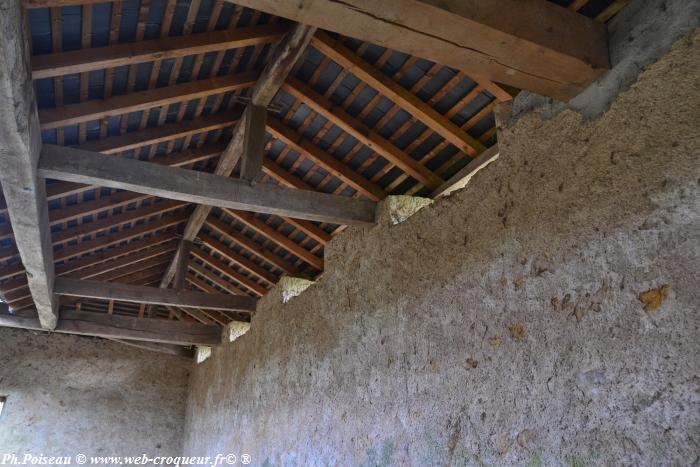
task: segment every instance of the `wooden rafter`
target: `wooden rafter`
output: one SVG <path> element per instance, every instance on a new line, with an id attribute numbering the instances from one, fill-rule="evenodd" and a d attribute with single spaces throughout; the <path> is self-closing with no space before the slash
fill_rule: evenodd
<path id="1" fill-rule="evenodd" d="M 185 37 L 168 37 L 132 43 L 122 43 L 99 48 L 93 48 L 36 56 L 32 58 L 32 79 L 39 79 L 142 63 L 224 50 L 245 47 L 262 43 L 272 43 L 284 34 L 286 27 L 277 24 L 269 26 L 253 26 L 246 28 L 194 34 Z"/>
<path id="2" fill-rule="evenodd" d="M 443 181 L 426 167 L 421 164 L 360 121 L 343 110 L 335 106 L 326 98 L 316 92 L 298 79 L 290 78 L 282 88 L 287 92 L 307 105 L 347 133 L 414 178 L 422 184 L 432 188 L 437 188 Z"/>
<path id="3" fill-rule="evenodd" d="M 262 285 L 241 274 L 231 267 L 231 265 L 213 257 L 207 253 L 200 247 L 194 247 L 192 251 L 193 256 L 197 258 L 204 263 L 228 277 L 238 284 L 259 297 L 266 293 L 267 289 Z M 190 263 L 190 267 L 195 267 L 195 263 Z"/>
<path id="4" fill-rule="evenodd" d="M 474 156 L 486 150 L 483 144 L 471 136 L 399 84 L 390 79 L 355 54 L 349 49 L 323 32 L 318 32 L 312 41 L 312 45 L 325 55 L 331 58 L 341 66 L 406 110 L 465 153 Z"/>
<path id="5" fill-rule="evenodd" d="M 242 73 L 244 74 L 229 75 L 143 91 L 135 92 L 105 99 L 100 101 L 96 100 L 40 111 L 39 116 L 42 129 L 52 129 L 80 123 L 108 118 L 114 115 L 121 115 L 150 109 L 184 101 L 234 91 L 252 86 L 256 82 L 257 73 Z"/>

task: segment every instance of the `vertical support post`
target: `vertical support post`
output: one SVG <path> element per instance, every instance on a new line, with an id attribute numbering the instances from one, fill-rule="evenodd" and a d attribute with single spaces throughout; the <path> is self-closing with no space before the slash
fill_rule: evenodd
<path id="1" fill-rule="evenodd" d="M 58 315 L 58 301 L 53 293 L 53 284 L 55 275 L 52 243 L 49 223 L 45 181 L 37 176 L 37 166 L 41 149 L 41 135 L 31 74 L 30 51 L 27 23 L 21 0 L 1 0 L 0 31 L 0 56 L 2 60 L 0 67 L 0 179 L 17 248 L 26 271 L 29 288 L 43 329 L 52 329 L 56 327 Z"/>
<path id="2" fill-rule="evenodd" d="M 264 106 L 256 105 L 250 103 L 245 110 L 245 116 L 243 120 L 245 124 L 244 132 L 243 153 L 241 164 L 241 179 L 248 181 L 252 184 L 258 183 L 262 175 L 262 171 L 264 152 L 264 142 L 266 122 L 266 114 L 267 110 Z"/>
<path id="3" fill-rule="evenodd" d="M 176 261 L 176 268 L 173 286 L 173 290 L 179 291 L 184 288 L 188 270 L 188 265 L 192 246 L 192 242 L 188 240 L 181 240 L 180 246 L 178 250 Z"/>

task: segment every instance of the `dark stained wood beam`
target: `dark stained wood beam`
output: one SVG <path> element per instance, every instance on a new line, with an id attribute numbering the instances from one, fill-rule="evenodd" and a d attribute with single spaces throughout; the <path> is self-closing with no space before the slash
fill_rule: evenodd
<path id="1" fill-rule="evenodd" d="M 572 98 L 609 69 L 606 26 L 567 9 L 543 0 L 385 0 L 381 1 L 365 0 L 235 0 L 236 4 L 248 7 L 424 58 L 459 69 L 484 84 L 481 78 L 514 86 L 565 101 Z"/>
<path id="2" fill-rule="evenodd" d="M 117 158 L 73 148 L 51 145 L 44 145 L 39 164 L 39 174 L 46 178 L 97 185 L 142 193 L 169 199 L 173 199 L 210 206 L 217 206 L 338 224 L 353 225 L 374 225 L 376 206 L 374 202 L 310 191 L 297 190 L 270 184 L 259 184 L 254 187 L 243 181 L 217 175 L 178 168 L 168 167 L 133 159 Z"/>
<path id="3" fill-rule="evenodd" d="M 217 325 L 210 325 L 161 319 L 143 319 L 104 313 L 80 312 L 66 310 L 61 312 L 61 316 L 53 330 L 55 332 L 110 338 L 164 343 L 182 345 L 209 345 L 214 346 L 221 344 L 221 327 Z M 20 316 L 0 314 L 0 326 L 37 330 L 43 330 L 38 319 Z"/>
<path id="4" fill-rule="evenodd" d="M 250 46 L 274 42 L 280 38 L 288 28 L 284 25 L 273 24 L 194 34 L 182 37 L 175 36 L 143 41 L 117 44 L 104 47 L 91 48 L 37 56 L 32 57 L 32 79 L 40 79 L 136 64 L 158 60 L 162 60 Z"/>
<path id="5" fill-rule="evenodd" d="M 7 0 L 2 3 L 0 18 L 0 55 L 2 62 L 0 66 L 0 180 L 17 246 L 28 280 L 29 287 L 42 327 L 46 329 L 55 329 L 57 321 L 57 302 L 53 294 L 54 266 L 45 182 L 38 176 L 37 167 L 42 143 L 33 85 L 31 79 L 30 50 L 26 16 L 19 0 Z"/>
<path id="6" fill-rule="evenodd" d="M 208 294 L 188 291 L 184 290 L 178 291 L 153 287 L 148 287 L 115 283 L 76 279 L 61 277 L 56 279 L 55 288 L 56 294 L 69 296 L 159 305 L 193 308 L 203 308 L 215 310 L 254 312 L 257 300 L 251 297 L 236 296 L 228 294 Z"/>

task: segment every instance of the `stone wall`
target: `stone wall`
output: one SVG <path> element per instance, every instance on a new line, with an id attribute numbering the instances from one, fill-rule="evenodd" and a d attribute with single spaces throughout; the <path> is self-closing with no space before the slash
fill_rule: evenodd
<path id="1" fill-rule="evenodd" d="M 249 453 L 255 465 L 694 465 L 700 454 L 700 331 L 700 104 L 700 34 L 695 33 L 642 73 L 636 83 L 616 99 L 607 113 L 592 122 L 567 109 L 547 121 L 535 112 L 522 116 L 512 127 L 499 129 L 501 157 L 476 175 L 466 188 L 420 211 L 401 225 L 390 225 L 385 214 L 377 227 L 349 229 L 327 247 L 326 270 L 318 282 L 284 305 L 277 289 L 262 300 L 249 333 L 216 350 L 192 371 L 184 449 L 185 454 Z"/>
<path id="2" fill-rule="evenodd" d="M 101 339 L 0 328 L 0 395 L 8 397 L 0 417 L 0 460 L 4 454 L 16 454 L 21 460 L 25 454 L 74 457 L 71 465 L 76 465 L 76 454 L 125 456 L 130 455 L 177 456 L 181 449 L 188 375 L 193 362 L 189 359 L 146 351 Z"/>

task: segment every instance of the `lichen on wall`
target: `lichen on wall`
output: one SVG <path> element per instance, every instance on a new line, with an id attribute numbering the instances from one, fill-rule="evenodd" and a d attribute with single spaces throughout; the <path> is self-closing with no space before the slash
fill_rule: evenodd
<path id="1" fill-rule="evenodd" d="M 21 460 L 25 454 L 52 456 L 71 456 L 71 465 L 78 465 L 76 455 L 95 456 L 178 456 L 182 448 L 184 408 L 191 359 L 146 351 L 99 338 L 43 333 L 0 327 L 0 395 L 8 397 L 0 418 L 0 456 L 14 454 Z"/>
<path id="2" fill-rule="evenodd" d="M 592 122 L 569 110 L 547 120 L 534 113 L 499 131 L 500 158 L 472 179 L 466 188 L 434 203 L 401 224 L 349 229 L 326 246 L 325 272 L 312 287 L 284 305 L 276 289 L 261 300 L 250 331 L 236 341 L 213 350 L 211 357 L 192 372 L 184 453 L 246 452 L 260 465 L 688 465 L 698 461 L 700 418 L 699 362 L 700 348 L 700 154 L 699 107 L 700 34 L 696 33 L 642 73 L 637 83 L 618 97 L 606 114 Z M 641 297 L 655 302 L 652 311 Z M 643 295 L 656 289 L 662 297 Z"/>

